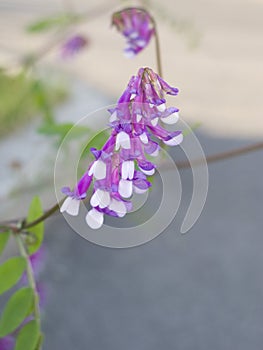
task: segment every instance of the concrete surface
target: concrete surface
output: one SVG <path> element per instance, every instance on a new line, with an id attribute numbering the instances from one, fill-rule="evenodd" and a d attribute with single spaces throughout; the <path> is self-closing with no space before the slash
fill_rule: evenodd
<path id="1" fill-rule="evenodd" d="M 150 0 L 150 9 L 157 20 L 161 42 L 164 76 L 169 83 L 180 88 L 180 94 L 175 104 L 180 108 L 182 117 L 189 122 L 201 121 L 204 130 L 217 135 L 241 137 L 262 136 L 263 132 L 262 103 L 262 93 L 263 71 L 262 66 L 263 48 L 262 41 L 263 23 L 262 19 L 263 5 L 262 0 L 187 0 L 183 1 L 167 0 L 161 3 L 157 0 Z M 87 20 L 77 27 L 71 29 L 71 33 L 83 33 L 91 39 L 89 48 L 72 61 L 63 63 L 58 57 L 59 47 L 54 48 L 39 64 L 51 64 L 58 69 L 75 74 L 116 99 L 124 89 L 131 75 L 135 74 L 140 66 L 155 67 L 154 42 L 134 60 L 127 60 L 122 54 L 124 39 L 110 25 L 110 18 L 113 11 L 125 6 L 145 3 L 146 1 L 93 0 L 88 2 L 84 0 L 48 0 L 44 2 L 40 0 L 1 0 L 0 5 L 0 30 L 2 34 L 0 40 L 0 63 L 10 66 L 14 65 L 18 56 L 43 48 L 54 39 L 54 32 L 36 35 L 30 35 L 25 32 L 24 27 L 38 18 L 53 15 L 72 8 L 79 13 L 89 13 Z M 194 35 L 201 38 L 199 45 L 194 51 L 188 47 Z M 168 24 L 172 21 L 176 22 L 175 30 Z M 179 29 L 186 23 L 185 30 L 180 34 Z"/>
<path id="2" fill-rule="evenodd" d="M 191 195 L 191 172 L 187 170 L 181 172 L 183 187 L 183 203 L 175 220 L 158 238 L 142 246 L 130 249 L 112 249 L 96 246 L 84 240 L 73 232 L 61 216 L 54 219 L 48 224 L 46 238 L 49 255 L 43 278 L 49 290 L 49 300 L 45 312 L 44 329 L 46 333 L 44 350 L 96 349 L 181 350 L 261 350 L 263 341 L 263 285 L 262 270 L 263 260 L 262 247 L 263 243 L 262 228 L 263 224 L 262 213 L 262 151 L 238 158 L 214 164 L 209 167 L 210 183 L 208 198 L 203 212 L 197 223 L 189 233 L 183 236 L 178 233 L 181 222 Z M 200 136 L 200 140 L 206 152 L 212 152 L 248 144 L 249 140 L 234 140 L 216 139 Z"/>
<path id="3" fill-rule="evenodd" d="M 62 217 L 53 218 L 47 225 L 46 243 L 49 253 L 45 271 L 42 276 L 49 290 L 48 303 L 45 310 L 44 328 L 46 335 L 44 350 L 79 349 L 174 350 L 261 350 L 263 341 L 262 223 L 262 151 L 209 166 L 210 182 L 208 198 L 203 214 L 190 233 L 182 236 L 178 233 L 191 193 L 191 171 L 182 171 L 184 201 L 175 220 L 160 237 L 145 245 L 131 249 L 118 250 L 99 247 L 87 242 L 71 231 Z M 213 2 L 206 0 L 176 2 L 169 0 L 164 3 L 167 11 L 171 8 L 179 19 L 191 19 L 202 35 L 201 45 L 194 51 L 189 51 L 183 38 L 171 30 L 165 21 L 159 24 L 163 50 L 164 72 L 167 80 L 181 88 L 181 94 L 175 103 L 181 110 L 183 118 L 190 122 L 204 122 L 203 130 L 209 131 L 211 137 L 199 136 L 207 154 L 247 144 L 262 136 L 262 32 L 262 17 L 263 3 L 259 0 L 226 0 Z M 92 38 L 90 50 L 81 55 L 73 62 L 61 64 L 55 49 L 41 64 L 75 74 L 116 99 L 125 86 L 130 75 L 143 65 L 154 66 L 153 45 L 134 61 L 126 61 L 120 53 L 124 45 L 123 39 L 113 30 L 109 32 L 109 18 L 111 11 L 107 10 L 103 15 L 80 26 L 77 31 L 84 31 Z M 0 4 L 1 63 L 14 63 L 17 56 L 40 47 L 50 39 L 49 35 L 28 37 L 22 30 L 27 23 L 41 15 L 51 14 L 63 8 L 61 1 L 2 0 Z M 19 193 L 21 200 L 10 198 L 12 205 L 6 200 L 1 199 L 11 216 L 10 208 L 20 213 L 31 195 Z M 80 104 L 69 110 L 69 114 L 78 116 L 87 109 L 86 92 L 85 88 L 77 93 L 81 98 Z M 77 12 L 87 7 L 86 0 L 74 2 Z M 116 1 L 106 1 L 117 9 L 120 3 Z M 102 4 L 94 0 L 91 5 Z M 3 159 L 8 160 L 9 150 Z M 159 14 L 155 6 L 152 11 Z"/>
<path id="4" fill-rule="evenodd" d="M 13 133 L 0 141 L 0 149 L 1 159 L 0 170 L 2 185 L 0 191 L 0 200 L 6 204 L 0 208 L 0 218 L 5 219 L 14 218 L 14 216 L 21 216 L 26 215 L 27 209 L 33 196 L 37 194 L 41 197 L 44 209 L 54 204 L 56 197 L 54 191 L 54 169 L 58 148 L 58 144 L 55 138 L 40 134 L 37 130 L 41 124 L 41 118 L 36 120 Z M 110 104 L 110 99 L 86 83 L 69 75 L 64 77 L 65 84 L 70 88 L 70 98 L 64 103 L 55 109 L 56 121 L 63 123 L 69 122 L 74 123 L 87 115 L 85 125 L 93 129 L 94 127 L 94 119 L 88 114 Z M 71 164 L 69 161 L 60 172 L 61 182 L 61 186 L 67 182 L 67 171 L 71 171 Z M 97 118 L 95 128 L 96 132 L 102 126 Z M 47 74 L 54 74 L 53 70 L 47 70 Z M 18 163 L 18 167 L 11 166 Z"/>

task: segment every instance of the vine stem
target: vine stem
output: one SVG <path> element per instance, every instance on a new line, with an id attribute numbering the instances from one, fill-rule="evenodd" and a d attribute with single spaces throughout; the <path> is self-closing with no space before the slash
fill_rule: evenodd
<path id="1" fill-rule="evenodd" d="M 21 235 L 16 233 L 14 233 L 15 239 L 16 239 L 20 254 L 26 259 L 26 271 L 29 285 L 32 289 L 34 294 L 33 307 L 33 311 L 35 319 L 38 325 L 40 330 L 41 330 L 41 320 L 39 304 L 39 298 L 38 293 L 36 287 L 36 283 L 34 278 L 34 274 L 30 258 L 24 245 L 24 243 Z M 41 343 L 38 349 L 41 350 Z"/>
<path id="2" fill-rule="evenodd" d="M 192 160 L 190 165 L 189 161 L 181 162 L 177 162 L 176 165 L 178 169 L 185 169 L 190 168 L 193 166 L 198 166 L 213 163 L 219 161 L 228 159 L 246 154 L 254 151 L 258 151 L 263 149 L 263 142 L 259 142 L 254 144 L 228 151 L 208 156 L 203 159 L 198 159 Z M 58 211 L 62 203 L 64 202 L 65 198 L 64 198 L 59 202 L 57 203 L 48 210 L 45 213 L 35 220 L 28 223 L 25 218 L 23 219 L 12 219 L 12 220 L 0 223 L 0 231 L 12 230 L 17 237 L 21 231 L 22 231 L 32 227 L 45 220 L 51 216 Z M 165 169 L 169 170 L 169 166 L 166 162 L 162 162 L 158 165 L 161 166 Z M 15 226 L 16 223 L 21 223 L 21 227 Z"/>
<path id="3" fill-rule="evenodd" d="M 25 221 L 23 225 L 22 223 L 22 228 L 23 230 L 28 229 L 32 227 L 33 227 L 46 219 L 51 216 L 57 211 L 58 211 L 62 203 L 64 202 L 65 198 L 64 198 L 59 202 L 57 203 L 48 210 L 45 213 L 35 220 L 28 223 Z"/>
<path id="4" fill-rule="evenodd" d="M 155 36 L 155 47 L 156 57 L 157 67 L 158 75 L 162 77 L 162 70 L 161 57 L 160 42 L 158 33 L 157 28 L 157 26 L 155 21 L 152 17 L 153 26 L 154 24 Z"/>
<path id="5" fill-rule="evenodd" d="M 176 165 L 178 169 L 184 169 L 189 168 L 192 166 L 199 166 L 203 164 L 208 164 L 219 161 L 224 160 L 238 156 L 240 156 L 251 152 L 256 151 L 263 149 L 263 142 L 259 142 L 254 144 L 236 149 L 220 153 L 208 156 L 206 158 L 200 159 L 196 159 L 192 161 L 191 160 L 191 165 L 188 161 L 184 162 L 178 162 Z"/>

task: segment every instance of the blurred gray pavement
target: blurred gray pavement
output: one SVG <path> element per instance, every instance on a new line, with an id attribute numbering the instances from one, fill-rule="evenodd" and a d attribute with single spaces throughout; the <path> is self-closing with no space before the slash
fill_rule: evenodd
<path id="1" fill-rule="evenodd" d="M 44 350 L 81 350 L 85 349 L 130 350 L 212 350 L 261 350 L 263 346 L 263 259 L 262 170 L 262 152 L 256 152 L 245 156 L 209 165 L 210 183 L 208 197 L 203 213 L 194 227 L 185 235 L 180 235 L 179 229 L 191 196 L 192 184 L 191 171 L 185 170 L 181 172 L 183 187 L 183 202 L 175 219 L 165 232 L 151 242 L 139 247 L 128 249 L 112 249 L 100 247 L 86 241 L 73 232 L 62 217 L 55 218 L 48 224 L 46 238 L 49 255 L 43 278 L 50 293 L 45 311 L 44 328 L 46 334 Z M 202 136 L 198 137 L 207 154 L 244 145 L 254 141 L 244 140 L 214 139 Z"/>

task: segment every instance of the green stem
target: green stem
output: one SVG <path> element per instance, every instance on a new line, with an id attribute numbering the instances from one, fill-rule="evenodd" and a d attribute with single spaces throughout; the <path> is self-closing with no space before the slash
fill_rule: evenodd
<path id="1" fill-rule="evenodd" d="M 192 166 L 198 166 L 204 164 L 208 164 L 219 161 L 232 158 L 263 149 L 263 142 L 259 142 L 254 144 L 236 149 L 208 156 L 204 159 L 200 159 L 192 160 L 190 165 L 189 161 L 183 162 L 177 162 L 176 165 L 178 169 L 184 169 L 189 168 Z M 23 230 L 30 228 L 45 220 L 56 212 L 65 199 L 64 197 L 60 202 L 55 204 L 53 207 L 48 210 L 41 216 L 35 220 L 31 222 L 27 223 L 25 218 L 23 219 L 12 219 L 12 220 L 0 223 L 0 231 L 12 230 L 15 233 L 19 234 Z M 169 169 L 169 164 L 162 162 L 158 164 L 166 169 Z M 15 223 L 22 222 L 21 228 L 15 227 Z"/>
<path id="2" fill-rule="evenodd" d="M 58 211 L 62 203 L 64 202 L 65 198 L 64 198 L 59 202 L 57 203 L 52 207 L 48 210 L 42 215 L 40 217 L 33 221 L 28 223 L 26 222 L 22 225 L 22 229 L 24 230 L 35 226 L 46 219 L 52 215 L 57 211 Z"/>
<path id="3" fill-rule="evenodd" d="M 26 260 L 27 264 L 26 267 L 26 271 L 29 285 L 32 289 L 34 293 L 33 310 L 34 316 L 40 330 L 41 330 L 41 321 L 39 305 L 39 298 L 38 293 L 36 287 L 33 270 L 29 255 L 28 254 L 24 245 L 22 238 L 20 234 L 14 234 L 15 238 L 17 242 L 20 253 Z"/>
<path id="4" fill-rule="evenodd" d="M 155 47 L 156 53 L 157 67 L 158 75 L 162 77 L 162 72 L 161 55 L 160 45 L 159 36 L 157 30 L 157 26 L 155 21 L 152 18 L 155 31 Z"/>
<path id="5" fill-rule="evenodd" d="M 188 161 L 184 162 L 177 162 L 176 165 L 178 169 L 182 169 L 189 168 L 192 166 L 199 166 L 204 164 L 208 164 L 219 161 L 243 155 L 254 151 L 258 151 L 263 149 L 263 142 L 259 142 L 254 144 L 236 149 L 220 153 L 213 155 L 207 156 L 206 158 L 202 159 L 196 159 L 192 161 L 191 160 L 191 165 Z"/>

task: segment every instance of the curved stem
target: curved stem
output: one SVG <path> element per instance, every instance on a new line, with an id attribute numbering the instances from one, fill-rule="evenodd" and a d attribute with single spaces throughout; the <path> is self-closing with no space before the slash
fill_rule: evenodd
<path id="1" fill-rule="evenodd" d="M 263 149 L 263 142 L 259 142 L 254 144 L 236 149 L 208 156 L 204 159 L 198 159 L 191 161 L 191 165 L 188 161 L 181 162 L 177 162 L 177 169 L 184 169 L 189 168 L 193 166 L 198 166 L 204 164 L 208 164 L 219 161 L 231 158 L 245 154 Z M 13 219 L 7 222 L 0 223 L 0 231 L 11 230 L 15 233 L 19 233 L 23 230 L 30 228 L 45 220 L 51 216 L 58 211 L 65 198 L 64 198 L 59 202 L 57 203 L 38 218 L 31 222 L 27 223 L 25 218 L 23 219 Z M 164 169 L 169 169 L 169 165 L 163 162 L 158 165 L 166 168 Z M 21 228 L 14 226 L 17 222 L 22 222 Z"/>
<path id="2" fill-rule="evenodd" d="M 156 57 L 157 67 L 158 75 L 162 77 L 162 72 L 161 55 L 160 44 L 159 37 L 157 29 L 157 25 L 153 17 L 151 17 L 154 28 L 155 36 L 155 47 Z"/>
<path id="3" fill-rule="evenodd" d="M 157 28 L 155 23 L 154 22 L 155 33 L 154 38 L 155 36 L 155 50 L 157 66 L 158 76 L 159 74 L 161 78 L 163 76 L 162 69 L 161 56 L 161 52 L 160 45 L 159 36 L 157 32 Z"/>
<path id="4" fill-rule="evenodd" d="M 208 156 L 204 159 L 198 159 L 191 161 L 191 165 L 188 161 L 184 162 L 179 162 L 176 164 L 178 169 L 182 169 L 189 168 L 194 165 L 195 166 L 201 165 L 206 163 L 208 164 L 222 160 L 228 159 L 255 151 L 257 151 L 263 149 L 263 142 L 259 142 L 254 144 L 236 149 L 220 153 L 214 155 Z"/>
<path id="5" fill-rule="evenodd" d="M 40 217 L 33 221 L 28 223 L 26 222 L 22 225 L 22 229 L 27 229 L 32 227 L 47 219 L 48 217 L 52 216 L 55 212 L 59 210 L 61 204 L 64 202 L 65 198 L 64 198 L 59 202 L 57 203 L 52 207 L 48 210 L 42 215 Z"/>
<path id="6" fill-rule="evenodd" d="M 38 293 L 36 287 L 32 265 L 28 254 L 24 245 L 24 243 L 20 234 L 14 234 L 15 238 L 17 242 L 20 253 L 26 260 L 26 270 L 28 281 L 29 286 L 31 287 L 34 293 L 33 307 L 33 311 L 35 319 L 39 327 L 40 333 L 41 331 L 41 321 L 39 305 L 39 298 Z"/>

